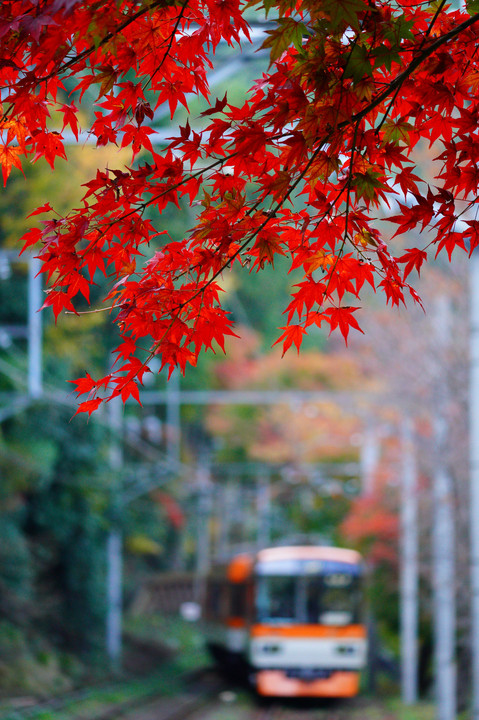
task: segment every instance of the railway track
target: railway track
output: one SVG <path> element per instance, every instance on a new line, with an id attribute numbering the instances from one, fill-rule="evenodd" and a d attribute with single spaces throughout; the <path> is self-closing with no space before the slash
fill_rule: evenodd
<path id="1" fill-rule="evenodd" d="M 376 712 L 379 708 L 378 703 L 373 701 L 366 702 L 362 699 L 357 698 L 351 701 L 319 701 L 296 702 L 292 703 L 288 701 L 274 702 L 267 706 L 254 709 L 249 720 L 364 720 L 365 716 L 369 717 L 373 704 Z M 396 720 L 383 709 L 379 714 L 375 712 L 372 716 L 386 720 Z"/>
<path id="2" fill-rule="evenodd" d="M 113 720 L 120 717 L 124 720 L 187 720 L 197 715 L 201 716 L 216 707 L 218 695 L 224 688 L 224 683 L 215 672 L 209 669 L 205 669 L 183 678 L 184 684 L 181 693 L 171 697 L 167 697 L 163 694 L 157 697 L 146 699 L 142 703 L 134 702 L 129 707 L 125 707 L 118 712 L 118 707 L 100 718 L 96 718 L 92 720 Z"/>
<path id="3" fill-rule="evenodd" d="M 143 692 L 129 692 L 130 684 L 125 684 L 123 700 L 114 695 L 121 682 L 104 689 L 105 693 L 102 698 L 98 699 L 98 688 L 74 693 L 26 708 L 0 712 L 0 720 L 323 720 L 362 720 L 366 717 L 375 720 L 402 720 L 379 699 L 361 697 L 348 700 L 293 699 L 259 699 L 243 687 L 229 687 L 211 667 L 193 671 L 164 674 L 150 677 L 143 687 Z"/>
<path id="4" fill-rule="evenodd" d="M 158 712 L 149 716 L 135 715 L 135 720 L 191 720 L 362 720 L 366 717 L 376 720 L 399 720 L 398 716 L 385 707 L 380 701 L 362 698 L 357 698 L 351 701 L 326 702 L 291 702 L 282 699 L 260 704 L 250 695 L 246 695 L 237 701 L 226 703 L 221 701 L 221 694 L 202 706 L 182 714 L 181 710 L 171 718 Z"/>
<path id="5" fill-rule="evenodd" d="M 141 697 L 131 698 L 123 702 L 112 702 L 96 709 L 91 703 L 71 699 L 62 706 L 44 703 L 23 713 L 0 714 L 0 720 L 86 720 L 362 720 L 366 717 L 376 720 L 401 720 L 398 714 L 386 706 L 381 700 L 362 697 L 339 701 L 317 700 L 259 699 L 243 689 L 228 690 L 222 680 L 210 669 L 174 677 L 181 689 L 170 694 L 166 693 L 164 687 Z"/>
<path id="6" fill-rule="evenodd" d="M 131 708 L 129 712 L 121 714 L 124 720 L 187 720 L 194 718 L 199 718 L 206 717 L 214 711 L 218 704 L 218 699 L 206 696 L 199 696 L 195 697 L 178 697 L 168 701 L 163 698 L 152 701 L 140 707 Z M 118 715 L 112 715 L 111 718 L 118 717 Z"/>
<path id="7" fill-rule="evenodd" d="M 179 720 L 205 706 L 213 696 L 221 692 L 223 685 L 217 674 L 210 668 L 204 668 L 190 672 L 160 674 L 136 683 L 116 683 L 101 687 L 88 688 L 21 708 L 0 708 L 0 720 L 89 720 L 110 720 L 133 717 L 137 720 L 146 720 L 150 716 L 156 720 L 164 716 L 165 720 Z"/>

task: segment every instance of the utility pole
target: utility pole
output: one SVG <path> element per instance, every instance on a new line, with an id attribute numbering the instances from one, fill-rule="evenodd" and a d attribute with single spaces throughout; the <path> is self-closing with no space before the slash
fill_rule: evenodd
<path id="1" fill-rule="evenodd" d="M 219 501 L 221 504 L 221 514 L 219 540 L 217 550 L 217 562 L 223 562 L 229 558 L 230 552 L 230 539 L 231 531 L 232 513 L 234 506 L 234 498 L 232 493 L 233 489 L 232 483 L 226 479 L 219 487 Z"/>
<path id="2" fill-rule="evenodd" d="M 120 670 L 121 666 L 122 640 L 122 539 L 120 531 L 114 526 L 108 534 L 107 543 L 107 617 L 106 640 L 107 652 L 111 668 L 115 672 Z"/>
<path id="3" fill-rule="evenodd" d="M 209 468 L 204 458 L 200 459 L 197 471 L 198 501 L 197 522 L 197 544 L 196 567 L 194 590 L 195 601 L 202 605 L 205 599 L 206 583 L 206 578 L 210 568 L 210 552 L 211 548 L 210 535 L 211 503 L 211 482 Z"/>
<path id="4" fill-rule="evenodd" d="M 28 265 L 28 393 L 31 398 L 36 399 L 40 397 L 42 393 L 42 323 L 40 309 L 42 306 L 42 284 L 40 272 L 41 265 L 39 259 L 30 257 Z"/>
<path id="5" fill-rule="evenodd" d="M 180 442 L 181 428 L 180 405 L 180 378 L 179 371 L 175 368 L 167 384 L 166 393 L 166 446 L 168 459 L 174 463 L 180 463 Z"/>
<path id="6" fill-rule="evenodd" d="M 401 446 L 403 459 L 401 497 L 401 551 L 400 574 L 400 614 L 401 636 L 401 692 L 402 700 L 407 706 L 416 703 L 418 698 L 418 540 L 417 475 L 411 424 L 408 419 L 403 421 L 402 430 Z"/>
<path id="7" fill-rule="evenodd" d="M 10 342 L 10 337 L 19 338 L 25 338 L 27 342 L 27 389 L 28 399 L 33 400 L 40 398 L 42 394 L 42 321 L 40 310 L 43 304 L 42 295 L 41 263 L 38 258 L 33 257 L 31 253 L 26 253 L 21 259 L 15 250 L 1 249 L 0 254 L 0 263 L 2 279 L 8 279 L 10 275 L 10 268 L 12 263 L 25 263 L 28 267 L 28 303 L 27 316 L 25 324 L 5 328 L 5 335 Z"/>
<path id="8" fill-rule="evenodd" d="M 118 398 L 114 398 L 109 404 L 110 416 L 110 465 L 113 477 L 113 481 L 111 491 L 112 495 L 110 503 L 110 528 L 107 541 L 107 589 L 106 648 L 112 671 L 119 671 L 121 667 L 122 639 L 122 536 L 118 525 L 121 500 L 118 496 L 120 489 L 120 483 L 116 483 L 116 479 L 121 477 L 121 473 L 123 461 L 122 439 L 122 408 Z"/>
<path id="9" fill-rule="evenodd" d="M 471 613 L 472 697 L 472 720 L 479 720 L 479 253 L 477 249 L 472 252 L 470 260 L 470 396 L 469 401 L 470 425 L 469 429 L 470 491 L 470 549 Z"/>
<path id="10" fill-rule="evenodd" d="M 436 463 L 433 486 L 433 574 L 436 700 L 436 720 L 454 720 L 456 716 L 455 617 L 455 541 L 452 486 L 447 464 L 447 445 L 448 437 L 447 408 L 448 402 L 447 379 L 443 361 L 450 333 L 450 304 L 448 298 L 441 297 L 436 310 L 436 333 L 438 349 L 437 358 L 438 364 L 435 381 L 435 392 L 437 399 L 434 428 Z"/>
<path id="11" fill-rule="evenodd" d="M 258 524 L 257 539 L 258 549 L 266 547 L 271 543 L 271 502 L 270 479 L 269 474 L 264 471 L 258 475 L 257 482 L 257 510 Z"/>
<path id="12" fill-rule="evenodd" d="M 362 490 L 362 495 L 368 495 L 374 491 L 374 475 L 379 461 L 380 449 L 377 431 L 371 427 L 367 427 L 364 436 L 360 449 L 360 471 Z"/>

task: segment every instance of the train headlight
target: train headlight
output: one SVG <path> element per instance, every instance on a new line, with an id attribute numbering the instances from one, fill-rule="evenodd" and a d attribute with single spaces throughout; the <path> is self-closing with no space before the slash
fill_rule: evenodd
<path id="1" fill-rule="evenodd" d="M 356 653 L 357 649 L 355 646 L 347 645 L 340 645 L 342 646 L 337 646 L 336 651 L 338 654 L 350 656 Z"/>
<path id="2" fill-rule="evenodd" d="M 275 654 L 280 653 L 282 649 L 281 645 L 268 643 L 270 644 L 261 645 L 261 651 L 266 654 Z"/>

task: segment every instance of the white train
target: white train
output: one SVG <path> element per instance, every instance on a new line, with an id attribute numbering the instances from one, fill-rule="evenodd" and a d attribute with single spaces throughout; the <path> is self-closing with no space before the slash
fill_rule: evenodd
<path id="1" fill-rule="evenodd" d="M 317 546 L 267 548 L 256 553 L 238 555 L 226 565 L 214 569 L 208 579 L 203 616 L 207 644 L 213 656 L 221 666 L 237 673 L 246 673 L 261 696 L 350 697 L 359 693 L 360 674 L 367 661 L 367 632 L 363 617 L 363 565 L 361 557 L 355 550 Z"/>

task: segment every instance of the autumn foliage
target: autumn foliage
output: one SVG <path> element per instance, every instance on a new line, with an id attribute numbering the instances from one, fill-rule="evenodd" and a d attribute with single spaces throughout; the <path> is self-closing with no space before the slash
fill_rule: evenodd
<path id="1" fill-rule="evenodd" d="M 41 221 L 24 234 L 23 245 L 40 255 L 49 288 L 45 303 L 56 315 L 64 311 L 76 312 L 102 273 L 110 281 L 104 301 L 120 331 L 121 339 L 112 373 L 97 381 L 88 375 L 77 382 L 78 393 L 88 395 L 79 410 L 92 412 L 103 399 L 116 395 L 137 397 L 150 358 L 157 355 L 168 369 L 194 364 L 201 350 L 224 346 L 224 337 L 233 333 L 231 319 L 221 305 L 221 276 L 237 263 L 255 272 L 284 254 L 303 275 L 292 296 L 278 342 L 299 349 L 305 335 L 316 325 L 339 331 L 347 341 L 350 328 L 358 329 L 359 296 L 366 285 L 382 292 L 393 306 L 418 297 L 408 281 L 431 254 L 461 248 L 470 252 L 478 244 L 479 224 L 474 215 L 479 174 L 478 98 L 479 76 L 479 4 L 473 0 L 457 11 L 443 1 L 326 0 L 200 0 L 3 0 L 0 7 L 1 164 L 5 183 L 13 169 L 43 157 L 53 167 L 57 159 L 65 158 L 64 135 L 86 133 L 96 144 L 131 148 L 130 167 L 100 169 L 86 186 L 82 204 L 62 218 L 47 203 L 35 212 Z M 270 50 L 270 69 L 254 84 L 243 107 L 235 107 L 225 98 L 210 97 L 207 74 L 218 44 L 247 45 L 249 32 L 245 11 L 267 22 L 263 46 Z M 168 103 L 173 120 L 176 108 L 201 95 L 209 102 L 202 129 L 193 130 L 189 122 L 175 130 L 163 151 L 159 149 L 151 123 L 160 104 Z M 200 208 L 196 224 L 182 241 L 170 241 L 160 216 L 168 205 L 180 207 L 187 203 Z M 430 183 L 416 163 L 414 150 L 422 142 L 437 144 L 437 173 Z M 398 236 L 430 229 L 420 248 L 389 241 L 391 230 Z M 390 208 L 387 221 L 377 219 L 379 205 Z M 96 102 L 85 111 L 85 99 L 93 89 Z"/>

